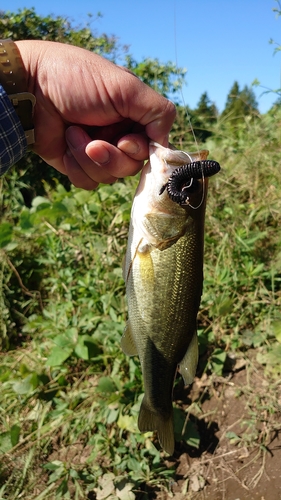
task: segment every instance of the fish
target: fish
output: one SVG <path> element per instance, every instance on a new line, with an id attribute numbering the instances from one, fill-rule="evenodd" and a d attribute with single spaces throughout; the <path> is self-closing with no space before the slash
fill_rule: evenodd
<path id="1" fill-rule="evenodd" d="M 174 381 L 178 369 L 186 386 L 192 383 L 196 372 L 198 361 L 197 318 L 202 292 L 203 278 L 204 225 L 208 178 L 189 179 L 182 189 L 186 191 L 184 199 L 176 202 L 168 188 L 169 182 L 190 163 L 207 160 L 208 150 L 191 153 L 165 147 L 152 141 L 149 144 L 149 160 L 143 168 L 132 206 L 128 240 L 123 270 L 128 308 L 128 319 L 121 341 L 121 347 L 126 355 L 139 357 L 143 376 L 144 394 L 138 418 L 138 427 L 141 432 L 157 431 L 160 445 L 169 455 L 173 455 L 175 447 L 172 398 Z"/>

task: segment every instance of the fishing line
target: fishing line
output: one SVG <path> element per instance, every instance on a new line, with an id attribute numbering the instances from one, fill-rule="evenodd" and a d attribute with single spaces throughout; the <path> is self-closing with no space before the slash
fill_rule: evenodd
<path id="1" fill-rule="evenodd" d="M 187 109 L 187 105 L 186 105 L 183 93 L 182 86 L 180 88 L 180 92 L 186 115 L 193 137 L 196 147 L 199 158 L 200 160 L 200 152 L 198 142 L 192 125 L 191 118 Z M 174 40 L 175 56 L 176 68 L 179 68 L 178 64 L 177 49 L 177 27 L 176 4 L 176 0 L 174 0 Z M 190 208 L 195 210 L 199 209 L 202 205 L 204 201 L 205 195 L 205 181 L 204 183 L 205 178 L 203 168 L 201 164 L 202 182 L 202 195 L 200 203 L 195 207 L 189 204 Z M 184 151 L 181 151 L 188 156 L 191 161 L 193 161 L 188 153 Z"/>

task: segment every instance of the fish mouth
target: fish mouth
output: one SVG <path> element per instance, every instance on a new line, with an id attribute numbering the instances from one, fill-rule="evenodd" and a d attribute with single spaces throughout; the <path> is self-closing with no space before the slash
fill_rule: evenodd
<path id="1" fill-rule="evenodd" d="M 208 177 L 210 177 L 216 174 L 220 171 L 220 167 L 219 163 L 213 160 L 198 160 L 176 168 L 169 178 L 167 183 L 160 189 L 159 195 L 163 194 L 166 189 L 170 199 L 182 206 L 189 205 L 189 195 L 195 192 L 198 187 L 199 180 Z"/>

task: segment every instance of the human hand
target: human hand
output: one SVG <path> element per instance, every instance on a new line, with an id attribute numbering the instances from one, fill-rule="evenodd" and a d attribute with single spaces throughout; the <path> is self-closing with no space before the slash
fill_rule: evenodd
<path id="1" fill-rule="evenodd" d="M 112 183 L 118 178 L 134 174 L 142 168 L 144 160 L 148 158 L 148 140 L 151 139 L 168 147 L 168 135 L 175 117 L 175 108 L 172 103 L 151 89 L 130 72 L 87 50 L 64 44 L 53 42 L 28 40 L 16 42 L 28 75 L 28 91 L 35 95 L 36 103 L 34 115 L 35 136 L 36 142 L 32 149 L 47 162 L 59 171 L 66 174 L 74 185 L 88 189 L 95 189 L 99 182 Z"/>

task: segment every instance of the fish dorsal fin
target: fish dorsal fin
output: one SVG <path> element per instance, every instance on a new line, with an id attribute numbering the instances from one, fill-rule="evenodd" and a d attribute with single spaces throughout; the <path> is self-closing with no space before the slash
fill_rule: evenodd
<path id="1" fill-rule="evenodd" d="M 122 338 L 121 339 L 121 347 L 125 355 L 131 356 L 138 355 L 138 354 L 135 342 L 132 334 L 130 322 L 128 319 Z"/>
<path id="2" fill-rule="evenodd" d="M 188 385 L 192 383 L 194 379 L 197 367 L 198 361 L 198 345 L 197 332 L 195 331 L 186 353 L 179 365 L 179 370 L 184 380 L 184 385 Z"/>

